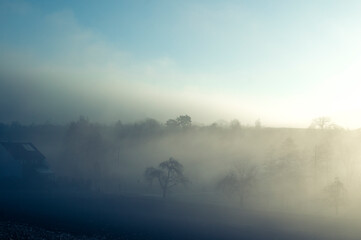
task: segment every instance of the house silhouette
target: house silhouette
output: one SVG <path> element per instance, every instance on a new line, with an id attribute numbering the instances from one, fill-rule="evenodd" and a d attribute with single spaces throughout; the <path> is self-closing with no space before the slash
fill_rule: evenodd
<path id="1" fill-rule="evenodd" d="M 51 172 L 46 163 L 46 158 L 32 143 L 28 142 L 0 142 L 0 178 L 8 177 L 15 178 L 30 178 L 34 177 L 47 175 L 51 173 Z"/>

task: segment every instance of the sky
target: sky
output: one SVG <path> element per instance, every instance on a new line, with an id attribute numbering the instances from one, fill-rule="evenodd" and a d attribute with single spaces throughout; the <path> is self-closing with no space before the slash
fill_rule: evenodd
<path id="1" fill-rule="evenodd" d="M 85 115 L 95 122 L 114 122 L 120 119 L 124 122 L 136 121 L 147 118 L 154 118 L 163 121 L 184 114 L 190 115 L 194 122 L 207 124 L 216 121 L 238 119 L 243 125 L 252 125 L 259 118 L 264 126 L 308 127 L 313 118 L 324 116 L 330 117 L 334 122 L 346 128 L 361 128 L 361 95 L 358 89 L 361 75 L 361 1 L 285 1 L 203 1 L 199 0 L 189 1 L 91 1 L 14 1 L 0 0 L 0 122 L 41 123 L 45 122 L 64 123 Z"/>

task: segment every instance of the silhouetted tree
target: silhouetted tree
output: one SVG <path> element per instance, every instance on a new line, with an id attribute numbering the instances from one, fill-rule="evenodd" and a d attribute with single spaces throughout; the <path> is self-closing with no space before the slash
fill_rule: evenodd
<path id="1" fill-rule="evenodd" d="M 191 119 L 191 117 L 187 115 L 183 115 L 179 116 L 176 120 L 178 122 L 179 126 L 181 126 L 183 128 L 190 127 L 192 122 Z"/>
<path id="2" fill-rule="evenodd" d="M 159 122 L 154 119 L 148 118 L 149 119 L 135 123 L 132 128 L 133 134 L 135 133 L 137 137 L 152 136 L 152 135 L 158 133 L 161 128 L 161 126 Z M 128 132 L 129 133 L 132 131 Z"/>
<path id="3" fill-rule="evenodd" d="M 260 129 L 261 127 L 261 120 L 259 119 L 258 118 L 255 122 L 255 128 Z"/>
<path id="4" fill-rule="evenodd" d="M 309 127 L 309 128 L 320 129 L 322 130 L 325 129 L 341 130 L 343 128 L 338 125 L 332 122 L 330 118 L 328 117 L 319 117 L 314 119 L 313 119 Z"/>
<path id="5" fill-rule="evenodd" d="M 179 127 L 186 128 L 191 126 L 192 120 L 191 122 L 191 117 L 187 115 L 181 115 L 174 120 L 175 119 L 170 119 L 168 121 L 167 119 L 166 126 L 170 128 L 175 128 Z"/>
<path id="6" fill-rule="evenodd" d="M 158 180 L 158 182 L 162 191 L 162 197 L 165 198 L 171 188 L 180 184 L 186 184 L 188 181 L 186 177 L 184 176 L 183 171 L 183 165 L 178 162 L 178 161 L 171 157 L 170 159 L 161 163 L 160 163 L 158 168 L 150 167 L 145 170 L 144 175 L 146 180 L 147 180 L 151 185 L 154 179 Z"/>
<path id="7" fill-rule="evenodd" d="M 228 174 L 219 181 L 217 187 L 221 192 L 229 197 L 232 197 L 237 194 L 240 190 L 240 184 L 239 180 L 236 175 L 235 172 L 229 172 Z"/>
<path id="8" fill-rule="evenodd" d="M 114 127 L 114 131 L 117 138 L 120 138 L 122 134 L 122 132 L 124 128 L 124 127 L 123 123 L 119 120 L 115 123 Z"/>
<path id="9" fill-rule="evenodd" d="M 170 128 L 175 128 L 179 126 L 179 124 L 176 120 L 172 119 L 170 119 L 166 122 L 166 126 Z"/>
<path id="10" fill-rule="evenodd" d="M 232 120 L 230 124 L 230 128 L 233 130 L 240 129 L 241 128 L 241 124 L 240 124 L 239 120 L 235 119 L 233 120 Z"/>
<path id="11" fill-rule="evenodd" d="M 327 199 L 330 205 L 335 208 L 336 215 L 337 213 L 338 215 L 339 207 L 344 203 L 345 199 L 345 191 L 346 191 L 342 182 L 336 177 L 333 183 L 332 183 L 325 188 L 326 196 L 327 194 Z"/>
<path id="12" fill-rule="evenodd" d="M 282 141 L 278 148 L 274 149 L 270 155 L 270 159 L 264 162 L 264 171 L 263 171 L 265 179 L 266 179 L 265 184 L 270 186 L 271 194 L 277 198 L 278 203 L 281 208 L 287 207 L 294 199 L 294 197 L 303 185 L 305 177 L 305 171 L 304 170 L 305 164 L 303 164 L 301 156 L 297 146 L 292 138 L 289 137 Z M 295 188 L 295 186 L 299 186 L 299 188 Z"/>
<path id="13" fill-rule="evenodd" d="M 100 127 L 98 125 L 90 123 L 86 118 L 82 117 L 79 120 L 70 124 L 65 135 L 63 144 L 62 161 L 59 163 L 63 169 L 64 173 L 69 174 L 73 174 L 80 178 L 95 177 L 100 178 L 103 173 L 104 167 L 104 158 L 106 151 L 106 147 L 102 136 Z"/>
<path id="14" fill-rule="evenodd" d="M 146 168 L 146 169 L 144 173 L 144 177 L 147 183 L 148 182 L 152 187 L 154 179 L 157 179 L 160 174 L 160 170 L 153 167 L 150 167 Z"/>
<path id="15" fill-rule="evenodd" d="M 234 170 L 230 172 L 218 182 L 217 188 L 224 194 L 229 197 L 233 198 L 234 197 L 238 197 L 241 205 L 243 208 L 244 201 L 252 186 L 255 180 L 256 174 L 256 167 L 245 162 L 242 162 L 235 165 Z"/>
<path id="16" fill-rule="evenodd" d="M 313 119 L 311 124 L 310 127 L 311 128 L 321 129 L 325 129 L 330 123 L 331 125 L 331 119 L 328 117 L 319 117 L 314 119 Z"/>
<path id="17" fill-rule="evenodd" d="M 315 180 L 317 180 L 318 176 L 321 173 L 326 173 L 329 171 L 332 158 L 334 154 L 334 148 L 328 139 L 325 139 L 314 146 L 313 160 L 314 176 Z"/>

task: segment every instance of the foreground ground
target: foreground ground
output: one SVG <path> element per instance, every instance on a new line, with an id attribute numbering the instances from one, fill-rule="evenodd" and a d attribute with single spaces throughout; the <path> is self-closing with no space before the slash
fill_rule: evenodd
<path id="1" fill-rule="evenodd" d="M 0 239 L 208 239 L 275 239 L 279 240 L 286 239 L 360 239 L 360 235 L 344 220 L 323 218 L 319 217 L 259 212 L 249 212 L 230 207 L 209 204 L 193 203 L 177 201 L 164 201 L 155 197 L 125 196 L 118 196 L 106 194 L 81 193 L 77 192 L 44 192 L 13 191 L 1 193 L 0 202 Z"/>
<path id="2" fill-rule="evenodd" d="M 107 238 L 104 236 L 99 236 L 73 235 L 68 233 L 57 231 L 52 231 L 39 227 L 23 223 L 12 222 L 10 221 L 6 221 L 4 222 L 0 222 L 0 239 L 5 240 L 14 240 L 18 239 L 35 240 L 100 240 Z M 123 238 L 118 238 L 121 239 Z"/>

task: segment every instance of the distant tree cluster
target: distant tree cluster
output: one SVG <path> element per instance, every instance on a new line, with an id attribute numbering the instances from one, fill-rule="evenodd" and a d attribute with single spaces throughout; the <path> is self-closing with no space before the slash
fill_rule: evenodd
<path id="1" fill-rule="evenodd" d="M 315 191 L 323 192 L 330 205 L 338 211 L 344 202 L 343 184 L 349 189 L 347 180 L 357 182 L 358 170 L 355 166 L 361 154 L 358 142 L 361 137 L 361 131 L 340 130 L 329 118 L 323 117 L 314 119 L 309 129 L 264 128 L 258 119 L 253 126 L 242 125 L 237 119 L 230 122 L 222 121 L 207 125 L 195 125 L 189 115 L 182 115 L 162 123 L 151 118 L 131 123 L 117 122 L 113 124 L 100 124 L 92 122 L 83 117 L 66 125 L 57 125 L 49 123 L 26 125 L 16 122 L 8 124 L 0 124 L 0 137 L 2 141 L 31 141 L 42 150 L 55 174 L 68 179 L 83 181 L 90 185 L 101 185 L 98 189 L 108 188 L 112 191 L 159 191 L 164 198 L 168 197 L 172 191 L 182 191 L 177 187 L 188 184 L 192 180 L 191 191 L 206 189 L 224 200 L 235 202 L 240 206 L 247 206 L 257 194 L 265 194 L 260 198 L 284 207 L 310 192 Z M 182 160 L 171 158 L 158 165 L 146 168 L 163 157 L 175 155 Z M 334 176 L 340 176 L 340 180 L 327 185 Z M 155 188 L 146 188 L 143 179 Z M 183 165 L 193 167 L 185 172 Z M 341 173 L 347 173 L 348 178 L 344 177 Z"/>
<path id="2" fill-rule="evenodd" d="M 191 117 L 187 115 L 181 115 L 174 120 L 174 119 L 170 119 L 166 122 L 166 126 L 172 128 L 180 127 L 184 129 L 187 128 L 191 127 L 192 123 Z"/>
<path id="3" fill-rule="evenodd" d="M 65 167 L 64 172 L 75 174 L 82 176 L 95 176 L 100 177 L 104 172 L 105 164 L 104 157 L 107 151 L 107 146 L 102 136 L 100 126 L 91 123 L 86 118 L 82 117 L 76 122 L 72 122 L 66 132 L 63 142 L 62 161 L 61 165 Z"/>

